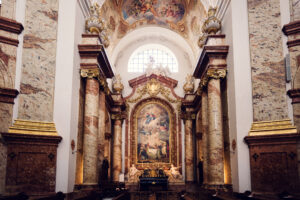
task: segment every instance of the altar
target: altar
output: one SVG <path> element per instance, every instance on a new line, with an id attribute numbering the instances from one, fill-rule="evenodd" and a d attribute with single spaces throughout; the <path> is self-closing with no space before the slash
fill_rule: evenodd
<path id="1" fill-rule="evenodd" d="M 145 169 L 143 173 L 139 178 L 139 190 L 142 191 L 167 191 L 168 189 L 168 176 L 164 173 L 163 169 L 159 169 L 153 170 L 155 169 L 149 170 L 150 169 Z"/>

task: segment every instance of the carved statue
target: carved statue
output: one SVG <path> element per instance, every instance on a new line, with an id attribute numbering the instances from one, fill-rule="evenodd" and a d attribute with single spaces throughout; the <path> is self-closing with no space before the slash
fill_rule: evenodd
<path id="1" fill-rule="evenodd" d="M 190 74 L 189 73 L 186 77 L 186 79 L 185 83 L 183 87 L 185 93 L 188 94 L 192 94 L 194 90 L 194 77 Z"/>
<path id="2" fill-rule="evenodd" d="M 120 74 L 116 74 L 113 78 L 113 86 L 112 84 L 113 88 L 112 86 L 114 92 L 118 93 L 116 94 L 121 94 L 123 89 L 124 89 L 124 87 L 121 81 L 121 77 Z"/>
<path id="3" fill-rule="evenodd" d="M 137 169 L 133 163 L 129 170 L 128 177 L 128 181 L 131 182 L 138 182 L 139 178 L 139 176 L 143 173 Z"/>
<path id="4" fill-rule="evenodd" d="M 169 182 L 182 182 L 183 180 L 183 178 L 180 172 L 179 171 L 178 167 L 175 167 L 172 163 L 171 166 L 170 170 L 166 170 L 165 173 L 168 175 L 169 179 L 168 178 Z"/>

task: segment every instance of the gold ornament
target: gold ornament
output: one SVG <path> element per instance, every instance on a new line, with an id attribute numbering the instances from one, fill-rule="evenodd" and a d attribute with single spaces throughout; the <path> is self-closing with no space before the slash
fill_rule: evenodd
<path id="1" fill-rule="evenodd" d="M 221 79 L 226 77 L 226 69 L 208 69 L 207 72 L 207 77 L 210 78 L 217 79 Z"/>
<path id="2" fill-rule="evenodd" d="M 99 69 L 95 68 L 93 69 L 81 69 L 80 74 L 81 72 L 81 77 L 86 78 L 98 78 L 99 74 L 100 74 Z"/>

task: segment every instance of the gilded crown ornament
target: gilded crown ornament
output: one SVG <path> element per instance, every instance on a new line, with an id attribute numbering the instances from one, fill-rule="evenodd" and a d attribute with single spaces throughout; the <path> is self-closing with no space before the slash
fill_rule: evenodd
<path id="1" fill-rule="evenodd" d="M 118 94 L 121 94 L 124 88 L 124 87 L 121 81 L 121 77 L 120 74 L 116 74 L 113 78 L 113 83 L 112 87 L 114 92 Z"/>
<path id="2" fill-rule="evenodd" d="M 202 27 L 202 32 L 199 38 L 198 43 L 198 45 L 201 49 L 205 45 L 208 35 L 213 35 L 217 33 L 217 32 L 221 30 L 221 22 L 215 15 L 217 11 L 217 8 L 210 7 L 208 11 L 208 17 L 204 22 L 204 23 Z"/>
<path id="3" fill-rule="evenodd" d="M 97 34 L 100 36 L 102 44 L 107 48 L 109 45 L 109 41 L 107 31 L 106 22 L 100 16 L 100 6 L 96 3 L 95 3 L 90 7 L 90 11 L 91 15 L 86 20 L 86 24 L 85 26 L 87 33 L 93 34 Z"/>
<path id="4" fill-rule="evenodd" d="M 186 80 L 184 85 L 183 87 L 185 94 L 192 94 L 194 91 L 194 77 L 190 74 L 187 75 L 185 80 Z"/>
<path id="5" fill-rule="evenodd" d="M 202 28 L 204 33 L 211 34 L 215 34 L 219 31 L 221 30 L 221 21 L 215 16 L 217 9 L 218 8 L 214 8 L 210 7 L 208 11 L 208 17 L 205 21 Z"/>

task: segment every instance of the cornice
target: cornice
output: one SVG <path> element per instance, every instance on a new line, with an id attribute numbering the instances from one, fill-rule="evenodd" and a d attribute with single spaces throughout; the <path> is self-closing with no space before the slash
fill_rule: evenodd
<path id="1" fill-rule="evenodd" d="M 141 84 L 145 83 L 154 78 L 155 79 L 173 89 L 174 88 L 177 86 L 178 82 L 178 81 L 169 77 L 154 75 L 156 74 L 152 74 L 149 76 L 143 75 L 138 77 L 131 80 L 129 80 L 129 86 L 133 88 Z"/>
<path id="2" fill-rule="evenodd" d="M 0 102 L 12 104 L 14 104 L 14 100 L 17 96 L 19 94 L 18 90 L 14 89 L 4 88 L 0 88 Z"/>
<path id="3" fill-rule="evenodd" d="M 114 75 L 110 63 L 108 59 L 105 51 L 103 45 L 99 44 L 79 44 L 78 47 L 79 53 L 81 58 L 97 58 L 97 62 L 98 61 L 102 71 L 103 71 L 107 79 L 108 78 L 112 78 Z M 92 35 L 93 37 L 95 36 L 93 35 Z"/>
<path id="4" fill-rule="evenodd" d="M 300 89 L 292 89 L 288 91 L 287 94 L 288 94 L 291 99 L 292 97 L 292 101 L 293 105 L 295 103 L 300 103 Z"/>
<path id="5" fill-rule="evenodd" d="M 289 48 L 297 46 L 300 46 L 300 39 L 295 39 L 297 40 L 291 40 L 287 42 L 288 49 Z"/>
<path id="6" fill-rule="evenodd" d="M 20 42 L 16 39 L 8 38 L 9 37 L 0 36 L 0 43 L 2 43 L 12 45 L 17 47 L 19 43 Z"/>
<path id="7" fill-rule="evenodd" d="M 209 58 L 215 58 L 213 57 L 222 58 L 226 59 L 229 50 L 229 46 L 227 45 L 216 45 L 212 46 L 204 46 L 203 50 L 199 59 L 195 70 L 193 76 L 196 78 L 201 78 L 205 73 L 208 67 Z"/>
<path id="8" fill-rule="evenodd" d="M 20 34 L 23 30 L 24 28 L 22 24 L 14 20 L 10 19 L 0 16 L 0 30 L 3 30 L 11 33 Z"/>
<path id="9" fill-rule="evenodd" d="M 282 30 L 286 36 L 290 36 L 291 35 L 300 33 L 300 20 L 296 21 L 295 21 L 288 24 L 284 25 Z"/>

